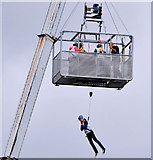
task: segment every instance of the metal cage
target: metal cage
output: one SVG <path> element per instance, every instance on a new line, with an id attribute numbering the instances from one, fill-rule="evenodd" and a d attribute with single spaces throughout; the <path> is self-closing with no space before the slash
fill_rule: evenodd
<path id="1" fill-rule="evenodd" d="M 132 80 L 133 76 L 133 37 L 130 35 L 113 34 L 99 33 L 84 32 L 70 31 L 63 31 L 59 37 L 54 44 L 53 55 L 53 65 L 52 80 L 53 84 L 60 85 L 66 85 L 87 86 L 100 87 L 115 88 L 120 89 L 124 87 L 128 82 Z M 68 50 L 70 45 L 71 45 L 75 42 L 82 42 L 84 46 L 83 50 L 79 52 L 71 51 Z M 97 43 L 101 43 L 105 51 L 104 53 L 98 53 L 93 51 Z M 120 51 L 119 54 L 111 54 L 110 44 L 112 43 L 118 47 Z"/>

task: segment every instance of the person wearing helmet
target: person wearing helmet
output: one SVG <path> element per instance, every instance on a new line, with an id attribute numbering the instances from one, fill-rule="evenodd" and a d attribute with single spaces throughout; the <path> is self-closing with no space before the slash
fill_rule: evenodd
<path id="1" fill-rule="evenodd" d="M 78 42 L 76 42 L 73 44 L 74 45 L 70 47 L 69 50 L 70 51 L 76 51 L 80 52 L 83 48 L 83 47 L 82 45 L 79 49 L 78 46 Z"/>
<path id="2" fill-rule="evenodd" d="M 102 44 L 98 43 L 97 46 L 97 48 L 95 48 L 94 52 L 99 53 L 106 53 L 103 48 Z"/>
<path id="3" fill-rule="evenodd" d="M 105 151 L 105 148 L 101 143 L 96 137 L 93 131 L 90 127 L 87 120 L 84 118 L 83 117 L 81 114 L 78 118 L 79 122 L 80 120 L 81 126 L 80 130 L 85 132 L 87 138 L 95 153 L 95 158 L 97 156 L 98 152 L 97 148 L 96 147 L 93 142 L 93 139 L 101 148 L 104 155 Z"/>
<path id="4" fill-rule="evenodd" d="M 109 43 L 111 44 L 109 46 L 112 54 L 119 54 L 119 47 L 114 45 L 113 43 Z"/>

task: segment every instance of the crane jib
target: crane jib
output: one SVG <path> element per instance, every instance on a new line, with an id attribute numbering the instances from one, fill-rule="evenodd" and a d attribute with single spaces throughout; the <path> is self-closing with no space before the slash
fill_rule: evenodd
<path id="1" fill-rule="evenodd" d="M 11 131 L 9 138 L 4 155 L 5 156 L 19 157 L 19 156 L 21 149 L 26 133 L 34 107 L 39 91 L 44 75 L 50 56 L 53 44 L 53 38 L 51 39 L 47 34 L 51 35 L 55 38 L 57 30 L 65 4 L 65 2 L 56 1 L 52 1 L 49 8 L 46 18 L 39 41 L 37 47 L 31 66 L 28 74 L 23 92 L 20 101 L 17 111 L 16 115 Z"/>

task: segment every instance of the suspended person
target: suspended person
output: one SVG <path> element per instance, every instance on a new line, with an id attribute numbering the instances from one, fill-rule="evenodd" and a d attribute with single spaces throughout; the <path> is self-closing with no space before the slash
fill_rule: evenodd
<path id="1" fill-rule="evenodd" d="M 121 73 L 119 68 L 120 66 L 120 58 L 119 51 L 119 47 L 114 45 L 112 42 L 110 45 L 110 49 L 111 53 L 113 56 L 112 55 L 113 68 L 114 78 L 122 78 Z"/>
<path id="2" fill-rule="evenodd" d="M 97 156 L 98 152 L 97 148 L 96 147 L 93 142 L 93 140 L 101 147 L 103 155 L 104 153 L 105 155 L 105 148 L 101 143 L 96 137 L 92 129 L 89 127 L 88 122 L 85 118 L 84 119 L 82 115 L 81 114 L 78 118 L 78 119 L 81 123 L 81 128 L 80 128 L 82 132 L 84 130 L 85 133 L 87 138 L 95 153 L 95 158 Z"/>

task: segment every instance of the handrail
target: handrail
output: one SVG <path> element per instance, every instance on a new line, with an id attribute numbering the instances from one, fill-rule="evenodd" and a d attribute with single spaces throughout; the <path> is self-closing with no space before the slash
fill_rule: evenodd
<path id="1" fill-rule="evenodd" d="M 94 35 L 112 35 L 119 36 L 123 36 L 134 37 L 132 35 L 122 34 L 121 34 L 113 33 L 115 34 L 109 33 L 95 32 L 90 32 L 78 31 L 80 32 L 76 31 L 71 31 L 65 30 L 61 32 L 63 35 L 64 32 L 71 33 L 76 33 L 87 34 L 91 35 L 89 34 Z"/>

